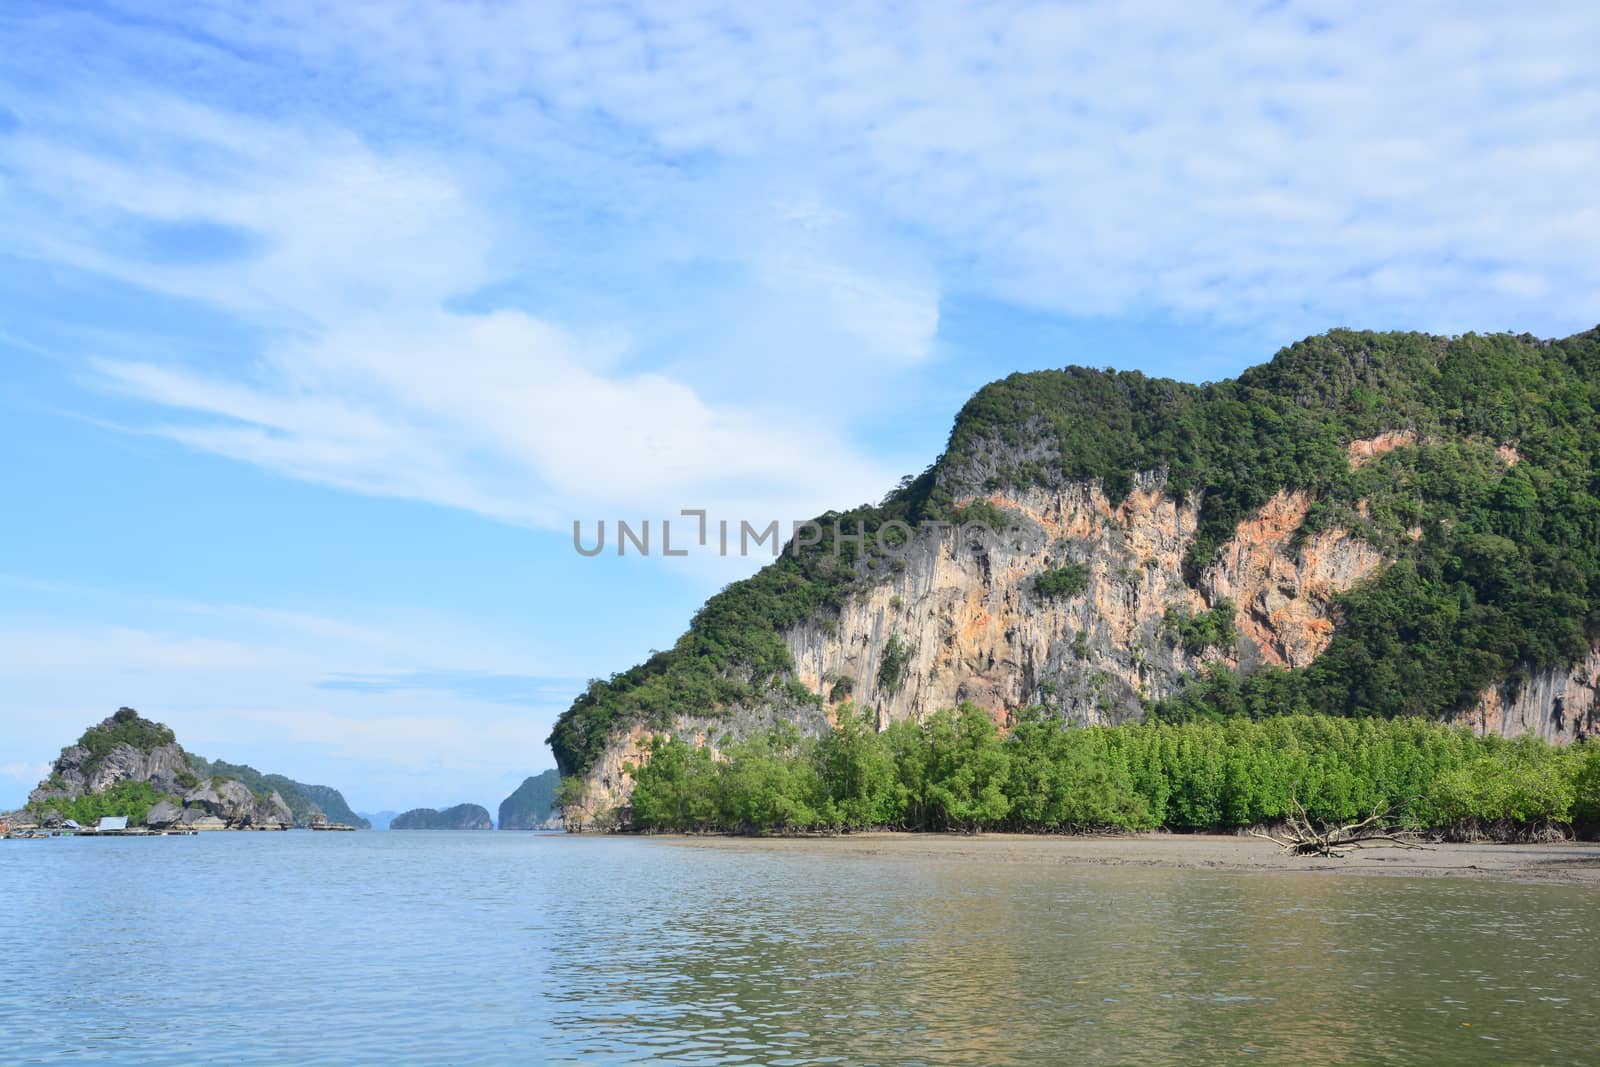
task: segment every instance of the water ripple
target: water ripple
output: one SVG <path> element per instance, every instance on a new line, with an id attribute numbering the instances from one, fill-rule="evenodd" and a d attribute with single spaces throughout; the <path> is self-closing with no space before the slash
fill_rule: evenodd
<path id="1" fill-rule="evenodd" d="M 1246 1055 L 1264 1061 L 1584 1062 L 1600 1040 L 1600 965 L 1592 893 L 1567 887 L 1082 868 L 882 856 L 867 862 L 826 852 L 683 849 L 666 842 L 512 834 L 291 834 L 131 840 L 91 839 L 0 843 L 0 916 L 4 916 L 6 979 L 0 987 L 0 1058 L 31 1063 L 507 1063 L 822 1064 L 1193 1063 Z"/>

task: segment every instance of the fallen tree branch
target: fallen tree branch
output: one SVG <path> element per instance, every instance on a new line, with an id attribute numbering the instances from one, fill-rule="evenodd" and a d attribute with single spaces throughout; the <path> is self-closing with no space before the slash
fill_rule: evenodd
<path id="1" fill-rule="evenodd" d="M 1379 847 L 1426 850 L 1427 846 L 1419 843 L 1420 832 L 1390 819 L 1390 808 L 1377 809 L 1366 818 L 1355 822 L 1331 827 L 1324 823 L 1315 824 L 1298 800 L 1291 796 L 1292 811 L 1286 814 L 1286 830 L 1280 834 L 1251 830 L 1251 835 L 1273 842 L 1290 855 L 1341 858 L 1360 848 Z"/>

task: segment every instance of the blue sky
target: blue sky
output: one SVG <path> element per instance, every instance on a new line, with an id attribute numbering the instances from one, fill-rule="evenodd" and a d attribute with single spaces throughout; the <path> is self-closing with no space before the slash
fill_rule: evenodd
<path id="1" fill-rule="evenodd" d="M 765 523 L 873 499 L 936 456 L 961 401 L 988 379 L 1073 362 L 1202 380 L 1230 375 L 1297 338 L 1335 326 L 1568 334 L 1599 322 L 1600 22 L 1587 4 L 1545 4 L 1536 18 L 1509 5 L 900 5 L 276 4 L 30 4 L 0 8 L 0 489 L 0 807 L 20 801 L 59 747 L 123 703 L 172 724 L 192 750 L 339 787 L 361 809 L 500 800 L 523 776 L 553 764 L 542 738 L 579 686 L 671 643 L 702 598 L 759 560 L 581 558 L 570 548 L 572 520 L 658 519 L 689 507 Z"/>

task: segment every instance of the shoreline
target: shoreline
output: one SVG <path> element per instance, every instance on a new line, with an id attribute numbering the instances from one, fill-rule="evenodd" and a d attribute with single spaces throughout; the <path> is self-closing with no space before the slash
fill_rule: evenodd
<path id="1" fill-rule="evenodd" d="M 1600 888 L 1600 844 L 1588 842 L 1541 844 L 1437 844 L 1419 850 L 1388 847 L 1361 849 L 1342 859 L 1296 857 L 1284 854 L 1271 842 L 1246 836 L 1153 833 L 1122 835 L 1037 835 L 996 833 L 971 835 L 874 831 L 825 837 L 752 837 L 672 834 L 646 835 L 645 839 L 670 847 L 746 851 L 823 851 L 832 856 L 929 860 L 962 860 L 989 863 L 1099 867 L 1127 866 L 1220 873 L 1284 873 L 1347 876 L 1476 878 L 1519 883 Z"/>

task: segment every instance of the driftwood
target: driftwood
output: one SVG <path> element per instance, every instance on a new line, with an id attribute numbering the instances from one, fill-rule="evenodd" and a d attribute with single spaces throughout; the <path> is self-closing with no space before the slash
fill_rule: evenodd
<path id="1" fill-rule="evenodd" d="M 1277 843 L 1288 854 L 1302 856 L 1344 857 L 1354 850 L 1370 847 L 1392 847 L 1408 849 L 1427 849 L 1416 840 L 1418 833 L 1390 819 L 1390 809 L 1376 810 L 1364 820 L 1332 827 L 1319 823 L 1316 827 L 1298 800 L 1291 797 L 1294 810 L 1286 815 L 1286 829 L 1278 834 L 1252 830 L 1251 835 Z"/>

